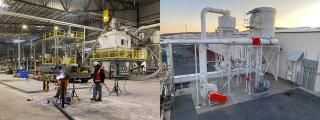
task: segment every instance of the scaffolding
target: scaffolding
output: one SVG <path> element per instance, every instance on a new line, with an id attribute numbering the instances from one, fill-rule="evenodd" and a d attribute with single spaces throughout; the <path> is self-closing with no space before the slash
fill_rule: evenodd
<path id="1" fill-rule="evenodd" d="M 66 38 L 70 39 L 74 39 L 83 40 L 84 38 L 84 32 L 65 32 L 65 30 L 54 30 L 48 33 L 45 33 L 42 37 L 43 40 L 52 40 L 58 38 L 66 39 Z"/>
<path id="2" fill-rule="evenodd" d="M 46 74 L 49 73 L 49 74 L 54 73 L 54 70 L 50 69 L 56 66 L 62 65 L 73 66 L 77 66 L 77 58 L 79 53 L 76 48 L 84 41 L 84 33 L 82 32 L 71 31 L 70 27 L 68 31 L 66 31 L 62 29 L 54 30 L 48 33 L 45 33 L 42 37 L 42 54 L 41 58 L 42 66 L 41 64 L 42 73 Z"/>

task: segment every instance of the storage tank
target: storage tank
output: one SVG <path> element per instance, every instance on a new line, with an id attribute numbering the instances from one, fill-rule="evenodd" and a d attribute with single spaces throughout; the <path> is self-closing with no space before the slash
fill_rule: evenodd
<path id="1" fill-rule="evenodd" d="M 153 36 L 150 36 L 151 43 L 156 44 L 160 44 L 160 31 L 156 31 L 151 35 Z"/>
<path id="2" fill-rule="evenodd" d="M 236 22 L 234 21 L 236 21 L 235 17 L 233 17 L 229 15 L 225 15 L 218 17 L 218 30 L 220 30 L 219 32 L 223 33 L 221 34 L 223 38 L 233 38 L 234 36 L 233 34 L 235 30 L 235 26 Z"/>
<path id="3" fill-rule="evenodd" d="M 248 12 L 248 14 L 251 14 L 249 24 L 248 28 L 249 27 L 252 31 L 252 37 L 269 38 L 274 38 L 274 29 L 275 19 L 276 9 L 271 7 L 258 7 L 260 8 L 256 8 Z"/>
<path id="4" fill-rule="evenodd" d="M 131 37 L 124 31 L 119 31 L 115 29 L 112 29 L 114 30 L 105 33 L 98 38 L 98 50 L 112 48 L 131 48 Z M 103 61 L 102 64 L 102 65 L 104 68 L 104 70 L 109 71 L 115 70 L 114 67 L 114 62 L 107 61 Z M 125 67 L 129 67 L 129 62 L 124 62 L 124 64 L 127 66 Z"/>
<path id="5" fill-rule="evenodd" d="M 113 29 L 115 30 L 113 30 L 109 32 L 104 33 L 103 35 L 98 38 L 99 45 L 98 49 L 115 48 L 131 48 L 131 37 L 128 35 L 127 35 L 125 31 L 120 31 Z"/>

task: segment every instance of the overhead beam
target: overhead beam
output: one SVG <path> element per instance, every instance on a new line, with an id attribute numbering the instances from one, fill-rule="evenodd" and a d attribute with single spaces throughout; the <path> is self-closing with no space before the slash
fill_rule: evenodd
<path id="1" fill-rule="evenodd" d="M 12 12 L 0 10 L 0 15 L 8 15 L 12 16 L 21 17 L 23 18 L 36 20 L 50 23 L 61 25 L 74 27 L 87 29 L 90 30 L 103 31 L 103 29 L 94 27 L 88 26 L 77 24 L 65 22 L 51 19 L 38 17 L 29 15 L 23 14 Z"/>

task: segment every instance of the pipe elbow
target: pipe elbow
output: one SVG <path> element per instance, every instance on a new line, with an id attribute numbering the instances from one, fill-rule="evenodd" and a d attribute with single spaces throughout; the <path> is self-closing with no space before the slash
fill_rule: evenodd
<path id="1" fill-rule="evenodd" d="M 203 8 L 201 12 L 201 16 L 202 18 L 205 17 L 206 13 L 210 12 L 224 15 L 230 15 L 230 11 L 228 10 L 218 9 L 216 8 L 207 7 Z"/>

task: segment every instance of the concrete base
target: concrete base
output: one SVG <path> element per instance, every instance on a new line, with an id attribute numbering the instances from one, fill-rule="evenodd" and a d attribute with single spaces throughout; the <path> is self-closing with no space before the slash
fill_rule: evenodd
<path id="1" fill-rule="evenodd" d="M 248 94 L 245 90 L 245 81 L 243 80 L 238 82 L 238 85 L 236 80 L 232 80 L 231 84 L 230 95 L 226 86 L 223 90 L 223 93 L 228 96 L 228 100 L 226 104 L 219 104 L 212 106 L 208 106 L 208 104 L 204 105 L 203 104 L 204 103 L 202 98 L 200 97 L 199 98 L 199 103 L 202 104 L 199 109 L 197 109 L 197 113 L 201 113 L 218 109 L 222 108 L 239 103 L 245 102 L 251 100 L 259 98 L 260 97 L 254 97 L 253 92 L 254 85 L 254 81 L 251 81 L 251 94 Z M 266 80 L 270 80 L 270 95 L 275 94 L 283 92 L 289 90 L 293 89 L 296 87 L 294 85 L 286 81 L 282 80 L 277 81 L 273 80 L 272 76 L 267 74 L 265 77 Z M 192 95 L 194 102 L 194 106 L 197 106 L 196 86 L 196 82 L 191 82 L 188 88 L 183 89 L 176 92 L 178 94 L 192 94 Z M 200 96 L 200 92 L 199 95 Z"/>
<path id="2" fill-rule="evenodd" d="M 200 114 L 199 117 L 202 120 L 212 120 L 213 118 L 216 120 L 236 119 L 237 120 L 295 120 L 312 120 L 319 119 L 320 115 L 318 112 L 320 109 L 320 99 L 319 97 L 299 89 L 291 90 L 286 92 L 282 93 L 275 94 L 268 97 L 258 99 L 234 105 L 224 108 Z"/>

